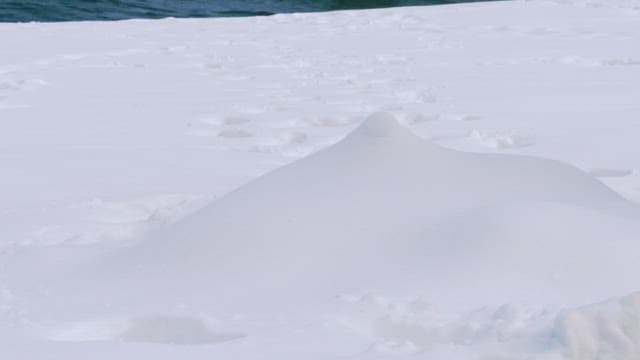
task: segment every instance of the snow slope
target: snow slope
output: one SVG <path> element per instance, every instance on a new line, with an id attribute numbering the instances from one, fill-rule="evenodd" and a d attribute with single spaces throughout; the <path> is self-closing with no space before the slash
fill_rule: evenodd
<path id="1" fill-rule="evenodd" d="M 348 356 L 360 359 L 634 359 L 640 356 L 637 297 L 639 220 L 637 123 L 640 68 L 638 6 L 632 1 L 516 1 L 484 4 L 277 16 L 265 18 L 0 25 L 5 50 L 0 61 L 0 165 L 3 169 L 0 244 L 0 355 L 9 358 L 145 358 L 324 359 Z"/>
<path id="2" fill-rule="evenodd" d="M 118 287 L 128 289 L 125 302 L 128 308 L 135 289 L 142 289 L 142 307 L 148 308 L 148 297 L 156 280 L 160 298 L 171 300 L 176 293 L 183 302 L 192 296 L 198 303 L 233 304 L 236 312 L 272 299 L 281 307 L 301 302 L 297 295 L 313 298 L 365 288 L 410 287 L 454 303 L 457 298 L 491 301 L 497 292 L 518 293 L 518 300 L 545 301 L 576 295 L 596 299 L 605 286 L 624 292 L 633 291 L 637 276 L 635 255 L 629 258 L 627 249 L 635 247 L 640 209 L 624 200 L 589 175 L 567 165 L 548 160 L 509 155 L 464 153 L 446 149 L 412 135 L 389 114 L 376 114 L 337 144 L 258 179 L 191 215 L 165 231 L 153 235 L 102 265 L 109 279 L 96 281 L 111 294 L 110 278 L 138 280 Z M 622 287 L 603 276 L 603 269 L 592 266 L 596 254 L 612 267 L 609 272 L 626 274 Z M 628 218 L 617 220 L 596 214 L 596 210 Z M 618 228 L 623 233 L 612 240 L 604 240 Z M 89 272 L 89 284 L 100 277 Z M 211 284 L 212 290 L 203 291 L 203 284 Z M 545 270 L 540 269 L 541 258 L 545 258 Z M 124 262 L 124 274 L 116 269 Z M 469 284 L 486 289 L 481 293 Z"/>

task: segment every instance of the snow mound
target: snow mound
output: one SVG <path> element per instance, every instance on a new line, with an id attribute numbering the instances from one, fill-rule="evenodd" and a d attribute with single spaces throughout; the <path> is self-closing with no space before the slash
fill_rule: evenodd
<path id="1" fill-rule="evenodd" d="M 259 178 L 207 206 L 166 230 L 103 260 L 97 274 L 90 272 L 90 284 L 102 275 L 97 292 L 112 298 L 118 289 L 145 289 L 128 291 L 122 302 L 126 309 L 137 296 L 142 307 L 161 301 L 243 309 L 255 307 L 285 307 L 355 289 L 370 288 L 410 291 L 424 287 L 433 298 L 449 303 L 529 301 L 556 302 L 597 300 L 604 289 L 617 293 L 634 291 L 639 270 L 629 251 L 640 233 L 637 206 L 626 201 L 590 175 L 574 167 L 556 161 L 522 156 L 467 153 L 446 149 L 413 134 L 388 114 L 375 114 L 339 143 Z M 613 264 L 604 269 L 593 264 Z"/>
<path id="2" fill-rule="evenodd" d="M 567 356 L 571 359 L 589 360 L 596 359 L 623 360 L 640 358 L 640 291 L 630 295 L 600 303 L 566 311 L 556 318 L 555 335 L 567 348 Z"/>

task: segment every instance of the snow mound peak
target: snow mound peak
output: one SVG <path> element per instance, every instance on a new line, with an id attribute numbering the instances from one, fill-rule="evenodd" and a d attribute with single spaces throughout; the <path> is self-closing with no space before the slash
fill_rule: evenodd
<path id="1" fill-rule="evenodd" d="M 374 114 L 369 117 L 359 126 L 358 131 L 360 135 L 379 138 L 391 137 L 398 133 L 406 131 L 398 122 L 393 115 L 383 112 Z"/>

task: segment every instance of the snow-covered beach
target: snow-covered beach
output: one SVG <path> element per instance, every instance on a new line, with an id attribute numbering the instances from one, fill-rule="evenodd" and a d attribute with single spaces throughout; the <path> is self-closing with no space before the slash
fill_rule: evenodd
<path id="1" fill-rule="evenodd" d="M 540 0 L 416 7 L 246 18 L 140 20 L 96 22 L 0 24 L 0 316 L 0 357 L 10 359 L 49 359 L 53 358 L 248 359 L 636 359 L 640 357 L 640 156 L 640 5 L 635 1 Z"/>

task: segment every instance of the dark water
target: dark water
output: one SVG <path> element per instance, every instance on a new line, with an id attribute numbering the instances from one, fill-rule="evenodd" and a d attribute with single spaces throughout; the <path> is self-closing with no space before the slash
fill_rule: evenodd
<path id="1" fill-rule="evenodd" d="M 0 22 L 58 21 L 99 20 L 114 20 L 136 18 L 193 17 L 216 17 L 269 15 L 279 13 L 324 11 L 346 9 L 375 8 L 399 6 L 441 4 L 463 2 L 477 2 L 482 0 L 459 1 L 453 0 L 92 0 L 0 0 Z"/>

